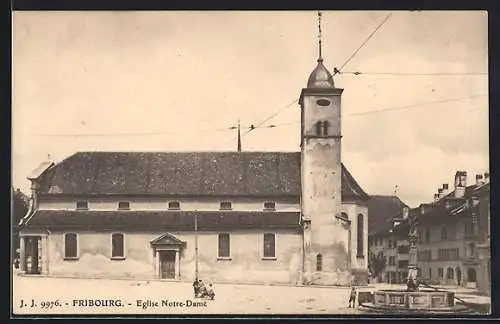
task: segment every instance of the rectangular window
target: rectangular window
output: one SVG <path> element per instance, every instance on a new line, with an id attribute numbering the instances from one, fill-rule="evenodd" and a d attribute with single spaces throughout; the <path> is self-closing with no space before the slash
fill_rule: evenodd
<path id="1" fill-rule="evenodd" d="M 267 210 L 275 210 L 276 206 L 275 202 L 264 202 L 264 209 Z"/>
<path id="2" fill-rule="evenodd" d="M 218 235 L 218 257 L 221 258 L 229 258 L 230 256 L 230 237 L 228 233 L 222 233 Z"/>
<path id="3" fill-rule="evenodd" d="M 180 208 L 180 203 L 176 201 L 170 201 L 172 202 L 168 202 L 168 209 L 171 210 L 179 210 Z"/>
<path id="4" fill-rule="evenodd" d="M 448 236 L 447 234 L 447 230 L 446 227 L 443 227 L 441 230 L 441 240 L 447 240 Z"/>
<path id="5" fill-rule="evenodd" d="M 400 245 L 399 247 L 398 245 L 397 252 L 400 254 L 408 254 L 409 252 L 409 246 L 407 245 Z"/>
<path id="6" fill-rule="evenodd" d="M 265 234 L 264 235 L 264 258 L 275 258 L 275 234 L 269 233 Z"/>
<path id="7" fill-rule="evenodd" d="M 114 258 L 124 258 L 124 235 L 121 233 L 113 233 L 111 238 L 112 240 L 112 245 L 111 249 L 112 249 L 111 257 Z"/>
<path id="8" fill-rule="evenodd" d="M 220 203 L 220 210 L 231 210 L 232 208 L 232 203 L 227 201 L 224 201 Z"/>
<path id="9" fill-rule="evenodd" d="M 430 234 L 430 229 L 427 228 L 425 232 L 425 241 L 426 243 L 430 243 L 431 233 Z"/>
<path id="10" fill-rule="evenodd" d="M 78 249 L 77 234 L 75 233 L 66 233 L 64 237 L 64 257 L 67 259 L 74 259 L 78 258 Z"/>
<path id="11" fill-rule="evenodd" d="M 398 268 L 400 269 L 404 269 L 408 268 L 409 261 L 407 260 L 399 260 L 398 263 Z"/>
<path id="12" fill-rule="evenodd" d="M 88 210 L 88 202 L 86 201 L 77 201 L 76 204 L 76 209 L 79 210 Z"/>
<path id="13" fill-rule="evenodd" d="M 438 268 L 438 276 L 441 280 L 443 278 L 444 274 L 443 268 Z"/>
<path id="14" fill-rule="evenodd" d="M 118 203 L 118 209 L 121 210 L 129 210 L 130 208 L 130 204 L 131 203 L 122 201 Z"/>
<path id="15" fill-rule="evenodd" d="M 429 280 L 432 280 L 432 268 L 429 268 L 428 272 L 429 272 L 428 276 L 429 275 L 428 279 L 429 277 Z"/>

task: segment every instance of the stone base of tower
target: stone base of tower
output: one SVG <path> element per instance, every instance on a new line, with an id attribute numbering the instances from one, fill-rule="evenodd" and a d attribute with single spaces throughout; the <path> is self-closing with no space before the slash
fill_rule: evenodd
<path id="1" fill-rule="evenodd" d="M 350 272 L 346 271 L 338 271 L 336 272 L 316 272 L 312 273 L 311 279 L 311 285 L 317 285 L 330 286 L 328 285 L 337 286 L 347 286 L 351 285 L 352 280 L 352 276 Z"/>
<path id="2" fill-rule="evenodd" d="M 369 274 L 367 269 L 353 269 L 351 270 L 352 278 L 352 285 L 361 286 L 366 285 L 368 284 L 368 280 Z"/>
<path id="3" fill-rule="evenodd" d="M 350 271 L 322 272 L 313 272 L 308 277 L 306 273 L 301 273 L 301 283 L 304 285 L 335 286 L 353 286 L 351 285 L 359 286 L 368 285 L 368 269 L 353 269 Z"/>

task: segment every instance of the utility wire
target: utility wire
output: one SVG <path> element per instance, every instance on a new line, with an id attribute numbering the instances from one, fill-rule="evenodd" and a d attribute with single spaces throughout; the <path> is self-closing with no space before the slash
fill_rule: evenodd
<path id="1" fill-rule="evenodd" d="M 367 115 L 377 113 L 382 113 L 391 111 L 408 109 L 416 107 L 464 100 L 487 96 L 487 94 L 478 94 L 465 97 L 445 99 L 443 100 L 431 101 L 407 105 L 389 108 L 373 110 L 361 112 L 346 114 L 346 116 L 352 116 Z M 167 134 L 176 135 L 180 134 L 180 132 L 159 132 L 155 133 L 127 133 L 107 134 L 103 133 L 101 134 L 97 133 L 91 134 L 29 134 L 36 136 L 59 137 L 109 137 L 132 136 L 146 136 L 169 135 Z M 259 128 L 276 128 L 290 125 L 300 123 L 300 119 L 299 121 L 294 121 L 278 124 L 263 125 L 263 122 L 256 126 L 254 125 L 244 126 L 240 128 L 248 129 L 247 134 L 252 131 Z M 237 125 L 224 128 L 207 129 L 200 131 L 205 132 L 232 131 L 237 129 Z M 476 110 L 472 108 L 468 110 Z M 477 110 L 480 107 L 476 107 Z"/>
<path id="2" fill-rule="evenodd" d="M 487 75 L 487 73 L 485 72 L 459 73 L 410 73 L 400 72 L 402 73 L 394 72 L 370 72 L 348 71 L 350 72 L 342 71 L 337 71 L 338 74 L 342 74 L 365 75 L 383 75 L 406 76 L 454 76 L 477 75 Z"/>
<path id="3" fill-rule="evenodd" d="M 366 44 L 375 34 L 387 21 L 392 15 L 392 13 L 389 13 L 385 18 L 375 29 L 368 37 L 351 55 L 340 67 L 341 68 L 334 68 L 334 74 L 332 75 L 335 75 L 342 71 L 342 70 L 354 57 Z"/>
<path id="4" fill-rule="evenodd" d="M 449 102 L 460 101 L 479 97 L 488 96 L 485 94 L 476 94 L 478 95 L 473 95 L 466 97 L 448 99 L 433 101 L 426 102 L 402 106 L 383 109 L 354 113 L 348 114 L 350 116 L 354 116 L 365 115 L 384 112 L 399 110 L 403 110 L 411 108 L 429 105 L 444 103 Z"/>
<path id="5" fill-rule="evenodd" d="M 339 69 L 335 68 L 334 71 L 334 75 L 340 72 L 349 62 L 366 44 L 375 34 L 387 21 L 390 17 L 391 17 L 392 13 L 389 13 L 385 18 L 368 37 L 351 55 L 342 65 Z M 248 131 L 241 135 L 242 137 L 246 135 L 255 129 L 260 127 L 270 120 L 277 116 L 280 113 L 287 108 L 296 103 L 300 99 L 296 99 L 291 103 L 283 108 L 277 111 L 263 121 L 252 128 L 248 130 Z M 320 12 L 319 14 L 318 12 L 319 17 L 321 16 Z"/>

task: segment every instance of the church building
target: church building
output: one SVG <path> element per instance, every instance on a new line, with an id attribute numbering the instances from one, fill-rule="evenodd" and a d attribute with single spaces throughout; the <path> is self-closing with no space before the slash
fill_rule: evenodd
<path id="1" fill-rule="evenodd" d="M 300 95 L 301 123 L 301 146 L 297 152 L 130 152 L 78 152 L 57 163 L 45 162 L 27 177 L 31 182 L 30 212 L 20 221 L 21 273 L 37 275 L 144 279 L 193 280 L 197 278 L 217 282 L 232 282 L 279 283 L 295 285 L 338 285 L 361 284 L 367 282 L 368 242 L 368 196 L 343 164 L 341 158 L 341 98 L 343 90 L 335 87 L 333 77 L 323 63 L 320 51 L 317 63 Z"/>

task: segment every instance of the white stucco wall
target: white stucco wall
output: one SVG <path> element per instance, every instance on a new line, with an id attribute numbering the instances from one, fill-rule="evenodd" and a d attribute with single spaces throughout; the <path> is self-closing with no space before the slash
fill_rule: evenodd
<path id="1" fill-rule="evenodd" d="M 218 198 L 174 198 L 170 199 L 164 198 L 87 198 L 83 199 L 65 198 L 50 199 L 48 198 L 41 198 L 39 202 L 39 209 L 44 210 L 75 210 L 77 200 L 88 201 L 89 210 L 99 210 L 104 211 L 117 210 L 119 201 L 125 201 L 130 202 L 130 210 L 142 210 L 146 211 L 159 210 L 168 210 L 168 201 L 175 201 L 180 203 L 180 209 L 186 211 L 219 211 L 221 201 L 232 201 L 232 210 L 239 211 L 262 211 L 264 208 L 264 202 L 271 201 L 275 201 L 276 210 L 283 211 L 300 211 L 299 197 L 287 199 L 268 199 L 236 198 L 232 199 Z"/>

